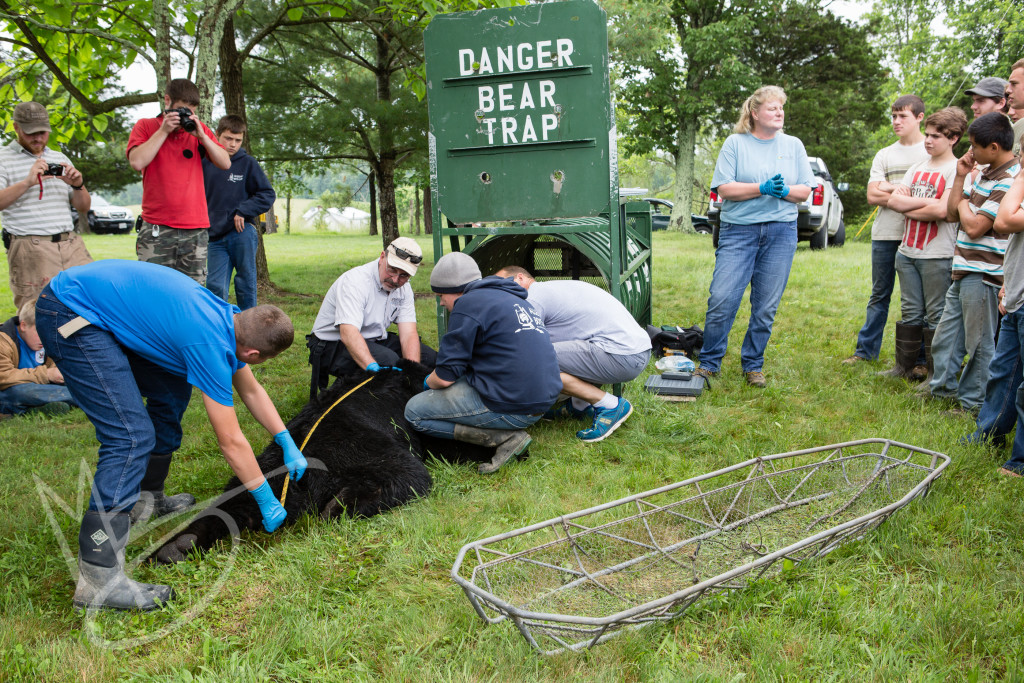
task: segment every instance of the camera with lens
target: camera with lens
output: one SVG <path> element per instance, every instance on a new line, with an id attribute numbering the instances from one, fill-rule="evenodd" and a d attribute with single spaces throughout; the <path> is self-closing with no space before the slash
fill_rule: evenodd
<path id="1" fill-rule="evenodd" d="M 56 163 L 48 163 L 47 169 L 40 174 L 46 176 L 62 176 L 64 169 L 62 164 Z"/>
<path id="2" fill-rule="evenodd" d="M 180 107 L 169 111 L 172 113 L 177 113 L 179 116 L 179 120 L 181 128 L 190 133 L 197 130 L 197 122 L 192 117 L 192 113 L 187 107 Z"/>

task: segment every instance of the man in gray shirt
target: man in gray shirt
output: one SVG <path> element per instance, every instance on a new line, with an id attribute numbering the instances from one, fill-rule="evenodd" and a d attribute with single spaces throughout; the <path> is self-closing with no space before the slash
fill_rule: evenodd
<path id="1" fill-rule="evenodd" d="M 622 424 L 632 412 L 632 406 L 625 398 L 617 397 L 601 389 L 602 385 L 629 382 L 641 374 L 650 358 L 651 344 L 649 335 L 633 318 L 626 308 L 609 293 L 589 283 L 573 280 L 536 281 L 529 272 L 519 266 L 506 266 L 497 272 L 498 276 L 512 279 L 528 291 L 528 301 L 540 315 L 554 345 L 563 385 L 562 393 L 571 398 L 549 410 L 548 417 L 562 417 L 593 418 L 592 427 L 577 432 L 577 436 L 585 442 L 596 442 L 604 439 Z"/>

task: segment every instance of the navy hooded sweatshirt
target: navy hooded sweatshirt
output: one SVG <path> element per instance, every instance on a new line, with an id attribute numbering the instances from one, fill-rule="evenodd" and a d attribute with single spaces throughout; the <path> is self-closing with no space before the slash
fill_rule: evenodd
<path id="1" fill-rule="evenodd" d="M 202 160 L 209 221 L 209 241 L 215 241 L 234 231 L 234 215 L 242 215 L 248 224 L 256 225 L 256 218 L 270 209 L 276 199 L 276 195 L 258 162 L 246 153 L 243 148 L 231 157 L 231 167 L 227 170 L 218 169 L 206 156 Z"/>
<path id="2" fill-rule="evenodd" d="M 443 380 L 452 382 L 463 376 L 480 395 L 484 404 L 492 411 L 511 414 L 541 414 L 554 403 L 562 387 L 557 359 L 549 335 L 536 311 L 527 301 L 527 291 L 512 280 L 492 276 L 468 284 L 461 297 L 456 300 L 449 318 L 448 330 L 440 342 L 436 367 L 436 375 Z"/>

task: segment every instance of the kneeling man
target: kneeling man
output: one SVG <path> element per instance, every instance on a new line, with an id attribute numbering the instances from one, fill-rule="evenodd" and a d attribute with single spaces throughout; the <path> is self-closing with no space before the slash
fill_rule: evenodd
<path id="1" fill-rule="evenodd" d="M 382 366 L 394 366 L 401 357 L 418 362 L 433 368 L 437 352 L 420 341 L 417 331 L 414 297 L 409 281 L 422 262 L 422 250 L 412 238 L 398 237 L 375 260 L 349 270 L 340 276 L 327 292 L 315 321 L 312 334 L 307 336 L 312 371 L 311 382 L 311 399 L 328 384 L 330 376 L 339 377 L 363 369 L 376 373 Z M 397 335 L 387 330 L 392 323 L 397 323 Z"/>
<path id="2" fill-rule="evenodd" d="M 129 535 L 129 512 L 140 498 L 140 488 L 147 490 L 158 514 L 187 508 L 195 501 L 189 494 L 165 499 L 163 488 L 173 451 L 179 447 L 182 435 L 181 421 L 195 385 L 202 392 L 203 404 L 228 464 L 258 502 L 267 532 L 279 528 L 287 514 L 275 498 L 237 421 L 231 389 L 284 450 L 284 461 L 293 478 L 301 477 L 307 465 L 268 395 L 248 367 L 271 359 L 292 345 L 293 325 L 284 312 L 273 306 L 259 306 L 241 312 L 186 275 L 165 266 L 145 262 L 106 260 L 61 271 L 43 290 L 36 304 L 36 327 L 41 341 L 56 363 L 74 400 L 93 424 L 101 447 L 88 510 L 83 518 L 79 536 L 79 578 L 74 597 L 75 607 L 153 610 L 174 596 L 170 586 L 137 583 L 124 575 L 124 551 Z"/>
<path id="3" fill-rule="evenodd" d="M 593 417 L 592 427 L 577 432 L 578 438 L 589 443 L 603 440 L 622 424 L 632 412 L 632 406 L 625 398 L 617 397 L 601 389 L 602 385 L 630 382 L 641 374 L 649 361 L 651 350 L 650 337 L 624 306 L 609 293 L 590 283 L 573 280 L 536 281 L 529 272 L 519 266 L 507 266 L 498 271 L 498 276 L 511 279 L 528 290 L 528 301 L 540 315 L 549 333 L 557 355 L 563 388 L 562 393 L 572 398 L 554 407 L 548 417 Z"/>
<path id="4" fill-rule="evenodd" d="M 531 440 L 525 428 L 535 423 L 555 400 L 561 388 L 556 357 L 549 336 L 537 314 L 527 301 L 527 291 L 512 281 L 496 277 L 482 278 L 479 267 L 470 255 L 453 251 L 439 259 L 430 277 L 431 287 L 450 314 L 448 331 L 440 341 L 436 369 L 424 381 L 425 391 L 413 397 L 406 405 L 405 416 L 415 429 L 439 437 L 497 448 L 490 463 L 481 464 L 477 470 L 482 474 L 492 474 L 511 458 L 524 452 Z"/>

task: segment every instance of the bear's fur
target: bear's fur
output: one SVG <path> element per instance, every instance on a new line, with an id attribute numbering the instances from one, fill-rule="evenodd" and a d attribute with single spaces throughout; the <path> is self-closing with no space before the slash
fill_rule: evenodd
<path id="1" fill-rule="evenodd" d="M 422 390 L 423 380 L 429 373 L 427 367 L 404 359 L 399 365 L 402 371 L 384 370 L 376 374 L 362 373 L 340 379 L 308 404 L 286 425 L 310 465 L 300 481 L 290 481 L 286 499 L 286 527 L 308 512 L 328 519 L 344 514 L 369 517 L 428 494 L 433 482 L 423 461 L 427 453 L 451 461 L 489 462 L 495 449 L 431 437 L 414 431 L 404 417 L 405 402 Z M 223 517 L 230 517 L 240 530 L 262 530 L 262 515 L 253 497 L 244 489 L 236 476 L 225 485 L 225 493 L 150 558 L 164 564 L 182 561 L 192 549 L 206 551 L 231 532 Z M 279 500 L 286 472 L 281 447 L 271 442 L 257 460 Z M 315 428 L 309 442 L 302 448 L 303 441 L 321 415 L 328 414 Z M 338 399 L 367 379 L 371 380 L 333 407 Z"/>

